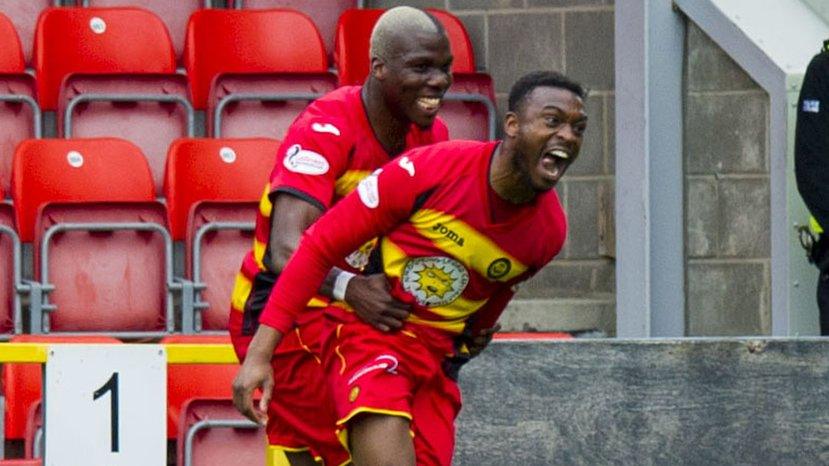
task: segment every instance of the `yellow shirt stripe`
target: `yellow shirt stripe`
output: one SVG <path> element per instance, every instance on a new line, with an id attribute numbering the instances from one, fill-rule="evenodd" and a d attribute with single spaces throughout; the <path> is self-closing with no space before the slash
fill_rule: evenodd
<path id="1" fill-rule="evenodd" d="M 445 213 L 429 209 L 421 209 L 411 217 L 410 222 L 419 234 L 433 242 L 436 246 L 472 270 L 489 279 L 506 282 L 525 272 L 527 267 L 518 260 L 502 249 L 487 237 L 465 222 Z M 509 270 L 504 270 L 504 267 L 497 269 L 498 273 L 493 275 L 491 268 L 499 264 L 505 264 L 504 260 L 509 260 Z"/>
<path id="2" fill-rule="evenodd" d="M 371 171 L 365 170 L 348 170 L 340 177 L 335 181 L 335 192 L 338 196 L 343 197 L 345 196 L 355 189 L 361 180 L 371 174 Z"/>
<path id="3" fill-rule="evenodd" d="M 265 218 L 269 218 L 273 209 L 273 205 L 270 199 L 269 194 L 271 190 L 271 186 L 270 183 L 267 183 L 261 198 L 260 197 L 259 210 L 261 215 Z"/>
<path id="4" fill-rule="evenodd" d="M 231 300 L 232 307 L 235 311 L 242 312 L 244 311 L 244 307 L 252 288 L 252 282 L 240 272 L 235 275 L 236 276 L 233 290 Z"/>

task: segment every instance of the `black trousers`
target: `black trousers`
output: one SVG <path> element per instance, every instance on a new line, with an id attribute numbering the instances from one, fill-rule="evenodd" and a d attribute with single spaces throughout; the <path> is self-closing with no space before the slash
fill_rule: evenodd
<path id="1" fill-rule="evenodd" d="M 810 259 L 819 269 L 819 276 L 817 284 L 817 301 L 819 309 L 819 317 L 821 336 L 829 335 L 829 234 L 826 233 L 821 235 L 812 247 Z"/>

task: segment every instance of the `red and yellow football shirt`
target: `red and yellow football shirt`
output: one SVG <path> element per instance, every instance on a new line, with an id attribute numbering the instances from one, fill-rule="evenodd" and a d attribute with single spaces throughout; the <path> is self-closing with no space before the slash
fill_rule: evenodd
<path id="1" fill-rule="evenodd" d="M 379 237 L 383 268 L 391 283 L 393 296 L 414 303 L 409 323 L 440 329 L 449 337 L 461 333 L 471 318 L 494 323 L 506 305 L 516 284 L 531 276 L 559 253 L 566 236 L 566 218 L 555 191 L 539 193 L 530 203 L 517 206 L 495 223 L 489 181 L 489 168 L 498 142 L 451 141 L 412 150 L 391 162 L 361 182 L 356 190 L 316 222 L 304 235 L 299 248 L 283 273 L 260 318 L 260 322 L 284 332 L 288 331 L 332 265 L 369 238 Z"/>
<path id="2" fill-rule="evenodd" d="M 280 192 L 290 193 L 307 201 L 324 211 L 354 189 L 361 180 L 390 160 L 390 156 L 376 139 L 365 112 L 361 97 L 361 85 L 340 88 L 311 103 L 291 126 L 278 151 L 275 167 L 261 197 L 256 223 L 253 248 L 245 257 L 235 282 L 231 306 L 233 311 L 243 313 L 246 305 L 262 309 L 276 277 L 269 271 L 268 243 L 270 234 L 273 194 Z M 406 147 L 410 148 L 449 139 L 445 124 L 437 118 L 431 128 L 424 130 L 412 125 L 406 137 Z M 345 269 L 360 270 L 366 265 L 371 248 L 367 246 L 362 248 L 355 247 L 346 261 L 335 264 Z M 317 297 L 317 306 L 324 305 L 324 301 Z M 247 328 L 244 333 L 252 333 L 253 328 Z M 251 298 L 258 303 L 248 303 Z"/>

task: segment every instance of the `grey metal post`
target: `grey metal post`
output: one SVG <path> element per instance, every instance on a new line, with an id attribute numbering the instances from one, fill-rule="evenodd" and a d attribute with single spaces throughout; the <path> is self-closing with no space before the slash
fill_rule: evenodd
<path id="1" fill-rule="evenodd" d="M 616 222 L 617 336 L 624 337 L 685 336 L 684 288 L 682 134 L 682 75 L 684 24 L 681 17 L 673 11 L 671 0 L 618 0 L 615 9 L 616 144 Z"/>

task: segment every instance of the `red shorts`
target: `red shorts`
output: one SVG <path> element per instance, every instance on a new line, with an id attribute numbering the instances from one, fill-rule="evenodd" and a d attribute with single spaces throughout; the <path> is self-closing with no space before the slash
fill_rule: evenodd
<path id="1" fill-rule="evenodd" d="M 315 314 L 314 318 L 306 320 L 292 332 L 285 335 L 272 358 L 274 381 L 273 394 L 268 409 L 269 418 L 267 428 L 268 442 L 271 447 L 289 452 L 308 450 L 316 459 L 322 459 L 325 466 L 338 466 L 350 462 L 350 456 L 340 443 L 335 433 L 335 415 L 333 401 L 327 386 L 318 356 L 323 319 L 319 309 L 309 310 Z M 244 356 L 251 338 L 240 334 L 242 313 L 231 311 L 231 339 L 238 355 Z M 234 314 L 238 315 L 238 326 L 233 324 Z"/>
<path id="2" fill-rule="evenodd" d="M 383 334 L 346 311 L 332 306 L 326 310 L 327 322 L 323 346 L 323 364 L 333 394 L 341 442 L 347 444 L 347 422 L 363 412 L 405 417 L 410 420 L 418 465 L 451 465 L 454 444 L 454 421 L 461 408 L 461 396 L 456 382 L 444 374 L 442 366 L 443 358 L 451 349 L 451 339 L 435 330 L 420 326 L 409 325 L 401 331 Z"/>

